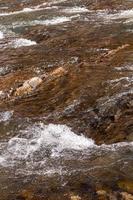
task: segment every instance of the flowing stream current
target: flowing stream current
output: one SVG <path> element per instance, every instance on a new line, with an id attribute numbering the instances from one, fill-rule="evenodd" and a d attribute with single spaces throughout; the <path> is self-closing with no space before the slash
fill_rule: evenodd
<path id="1" fill-rule="evenodd" d="M 107 199 L 123 199 L 128 200 L 124 195 L 133 193 L 133 2 L 129 0 L 125 1 L 110 1 L 77 0 L 73 1 L 65 0 L 37 0 L 16 0 L 12 1 L 2 0 L 0 2 L 0 200 L 40 200 L 44 199 L 57 200 L 63 199 L 78 200 L 93 200 L 100 199 L 98 191 L 106 191 L 113 196 Z M 42 82 L 37 88 L 33 83 L 32 92 L 25 92 L 19 90 L 29 82 L 24 82 L 38 76 Z"/>

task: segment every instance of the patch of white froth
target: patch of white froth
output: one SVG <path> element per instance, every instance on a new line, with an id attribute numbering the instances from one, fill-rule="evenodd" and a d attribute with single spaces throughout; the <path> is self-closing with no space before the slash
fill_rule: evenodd
<path id="1" fill-rule="evenodd" d="M 9 152 L 13 153 L 15 156 L 20 157 L 27 157 L 32 154 L 36 151 L 49 148 L 51 149 L 51 156 L 55 156 L 55 153 L 59 153 L 63 151 L 64 150 L 83 150 L 88 148 L 94 146 L 94 141 L 85 137 L 86 136 L 81 135 L 77 135 L 71 131 L 71 129 L 65 125 L 55 125 L 53 124 L 45 125 L 41 122 L 38 126 L 34 126 L 31 128 L 25 131 L 25 136 L 26 134 L 30 135 L 30 138 L 15 137 L 10 140 L 9 140 L 7 148 Z"/>
<path id="2" fill-rule="evenodd" d="M 131 83 L 133 82 L 133 76 L 129 77 L 123 77 L 116 79 L 108 81 L 108 83 L 112 83 L 110 84 L 117 83 L 123 81 L 125 81 Z"/>
<path id="3" fill-rule="evenodd" d="M 52 25 L 56 25 L 61 24 L 67 22 L 69 22 L 73 19 L 75 19 L 81 16 L 78 14 L 76 15 L 74 15 L 69 17 L 63 16 L 55 17 L 51 19 L 41 20 L 37 20 L 25 22 L 26 21 L 18 22 L 13 23 L 13 26 L 14 28 L 19 27 L 31 26 L 42 25 L 48 26 Z"/>
<path id="4" fill-rule="evenodd" d="M 125 65 L 127 66 L 117 67 L 115 68 L 116 70 L 121 71 L 133 71 L 133 65 Z"/>
<path id="5" fill-rule="evenodd" d="M 129 147 L 133 148 L 133 142 L 119 142 L 117 143 L 111 144 L 109 145 L 103 144 L 98 147 L 99 149 L 107 151 L 107 150 L 110 151 L 115 151 L 121 148 L 125 147 Z"/>
<path id="6" fill-rule="evenodd" d="M 3 75 L 4 75 L 9 71 L 9 67 L 7 66 L 4 66 L 0 67 L 0 76 Z"/>
<path id="7" fill-rule="evenodd" d="M 77 7 L 73 7 L 67 8 L 62 10 L 62 12 L 69 13 L 86 13 L 90 11 L 85 7 L 81 7 L 75 6 Z"/>
<path id="8" fill-rule="evenodd" d="M 126 76 L 128 77 L 123 77 L 111 80 L 110 80 L 106 82 L 110 84 L 109 85 L 113 87 L 114 89 L 114 87 L 119 85 L 120 86 L 121 84 L 122 88 L 129 88 L 127 87 L 132 86 L 133 82 L 133 76 Z"/>
<path id="9" fill-rule="evenodd" d="M 0 122 L 6 122 L 10 120 L 13 115 L 13 111 L 6 111 L 4 112 L 0 112 Z"/>
<path id="10" fill-rule="evenodd" d="M 131 10 L 123 10 L 118 13 L 113 15 L 112 18 L 117 19 L 126 19 L 124 18 L 129 19 L 133 19 L 133 9 L 129 9 Z"/>
<path id="11" fill-rule="evenodd" d="M 125 22 L 123 23 L 132 23 L 133 21 L 133 9 L 129 10 L 120 11 L 118 14 L 114 14 L 113 16 L 110 17 L 113 19 L 125 19 Z"/>
<path id="12" fill-rule="evenodd" d="M 37 20 L 33 21 L 33 24 L 38 25 L 46 25 L 46 26 L 50 25 L 54 25 L 61 24 L 62 23 L 71 21 L 72 19 L 78 17 L 77 15 L 69 17 L 64 16 L 56 17 L 51 19 L 43 20 Z"/>
<path id="13" fill-rule="evenodd" d="M 55 5 L 59 3 L 65 2 L 67 0 L 56 0 L 58 1 L 54 1 L 40 4 L 40 5 L 29 7 L 31 8 L 23 8 L 22 10 L 11 12 L 6 12 L 0 13 L 0 16 L 7 16 L 21 14 L 22 13 L 26 13 L 39 11 L 47 9 L 49 7 L 50 10 L 50 7 L 53 8 L 52 5 Z"/>
<path id="14" fill-rule="evenodd" d="M 48 6 L 44 8 L 46 9 L 45 10 L 58 9 L 58 6 Z"/>
<path id="15" fill-rule="evenodd" d="M 38 44 L 34 41 L 29 40 L 27 39 L 20 38 L 16 39 L 11 42 L 11 46 L 15 48 L 17 48 L 27 46 L 32 46 Z"/>
<path id="16" fill-rule="evenodd" d="M 116 13 L 116 12 L 112 14 L 110 14 L 108 10 L 98 10 L 97 12 L 97 16 L 104 19 L 106 24 L 106 22 L 108 23 L 113 21 L 111 20 L 125 20 L 124 23 L 126 23 L 133 22 L 133 9 L 129 9 L 131 10 L 122 10 Z"/>
<path id="17" fill-rule="evenodd" d="M 4 36 L 3 32 L 0 31 L 0 40 L 4 38 Z"/>
<path id="18" fill-rule="evenodd" d="M 10 12 L 6 13 L 0 13 L 0 16 L 6 16 L 15 15 L 23 13 L 27 13 L 35 11 L 42 10 L 42 9 L 37 8 L 39 9 L 35 8 L 25 8 L 19 11 Z"/>
<path id="19" fill-rule="evenodd" d="M 81 159 L 89 159 L 90 153 L 94 151 L 98 153 L 103 152 L 109 151 L 113 152 L 122 148 L 133 148 L 133 142 L 123 142 L 115 144 L 109 145 L 104 144 L 100 146 L 95 145 L 94 140 L 87 138 L 83 135 L 78 135 L 73 132 L 68 126 L 64 125 L 57 125 L 53 124 L 45 125 L 42 123 L 38 123 L 22 131 L 16 136 L 10 139 L 6 143 L 6 141 L 0 143 L 0 166 L 7 167 L 15 167 L 16 173 L 29 174 L 37 173 L 42 174 L 40 173 L 51 175 L 49 174 L 58 173 L 62 174 L 62 166 L 67 167 L 64 161 L 68 159 L 71 160 L 75 159 L 77 155 Z"/>
<path id="20" fill-rule="evenodd" d="M 0 160 L 0 164 L 3 165 L 13 165 L 14 162 L 25 161 L 29 163 L 37 156 L 38 161 L 46 163 L 45 162 L 47 158 L 46 155 L 48 151 L 49 153 L 49 157 L 54 158 L 59 157 L 65 151 L 75 150 L 76 151 L 82 151 L 86 149 L 91 148 L 95 145 L 93 140 L 85 137 L 86 136 L 74 134 L 70 128 L 65 125 L 53 125 L 55 124 L 44 125 L 43 123 L 39 123 L 23 131 L 17 136 L 10 139 L 4 147 L 4 149 L 1 155 Z"/>

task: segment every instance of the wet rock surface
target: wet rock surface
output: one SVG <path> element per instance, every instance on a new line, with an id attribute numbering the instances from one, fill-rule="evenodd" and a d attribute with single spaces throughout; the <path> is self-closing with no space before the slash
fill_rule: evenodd
<path id="1" fill-rule="evenodd" d="M 31 78 L 31 79 L 24 82 L 22 86 L 18 87 L 14 93 L 15 96 L 19 96 L 20 97 L 26 95 L 27 95 L 33 92 L 37 87 L 38 86 L 42 83 L 42 79 L 38 77 L 35 77 Z"/>
<path id="2" fill-rule="evenodd" d="M 23 0 L 17 1 L 1 0 L 0 3 L 0 196 L 1 200 L 42 200 L 46 199 L 53 200 L 133 200 L 133 161 L 132 157 L 133 153 L 133 32 L 133 2 L 129 0 L 98 0 L 66 1 L 61 0 L 53 1 L 36 0 L 24 1 Z M 64 124 L 72 129 L 65 128 Z M 88 139 L 91 138 L 96 142 Z"/>

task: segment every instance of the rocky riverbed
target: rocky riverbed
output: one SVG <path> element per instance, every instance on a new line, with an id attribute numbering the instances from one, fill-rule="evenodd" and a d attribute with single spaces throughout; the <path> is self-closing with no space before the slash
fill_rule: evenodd
<path id="1" fill-rule="evenodd" d="M 69 0 L 25 0 L 0 0 L 0 200 L 7 200 L 111 200 L 133 200 L 133 194 L 133 74 L 133 2 L 130 0 L 121 1 L 117 0 L 77 0 L 73 1 Z"/>

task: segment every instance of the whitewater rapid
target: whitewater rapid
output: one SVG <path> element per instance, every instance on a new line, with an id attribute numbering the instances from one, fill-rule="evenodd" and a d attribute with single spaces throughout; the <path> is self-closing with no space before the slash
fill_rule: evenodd
<path id="1" fill-rule="evenodd" d="M 109 145 L 103 144 L 99 146 L 95 144 L 95 141 L 90 138 L 85 137 L 83 134 L 77 134 L 72 131 L 70 127 L 66 126 L 67 125 L 53 124 L 46 125 L 42 122 L 38 123 L 33 124 L 35 125 L 30 126 L 24 130 L 20 130 L 16 136 L 0 142 L 0 166 L 8 168 L 17 167 L 16 173 L 34 173 L 49 173 L 49 171 L 53 170 L 53 164 L 54 160 L 58 160 L 58 163 L 62 163 L 68 158 L 72 161 L 79 154 L 80 159 L 84 159 L 84 156 L 89 159 L 92 153 L 97 152 L 98 155 L 100 151 L 107 152 L 117 152 L 121 148 L 123 149 L 127 147 L 133 149 L 133 142 L 122 142 L 114 144 Z M 7 113 L 3 113 L 3 122 L 11 120 L 13 112 Z M 57 168 L 54 167 L 55 172 L 57 173 L 59 165 Z M 51 172 L 54 173 L 54 171 Z"/>

